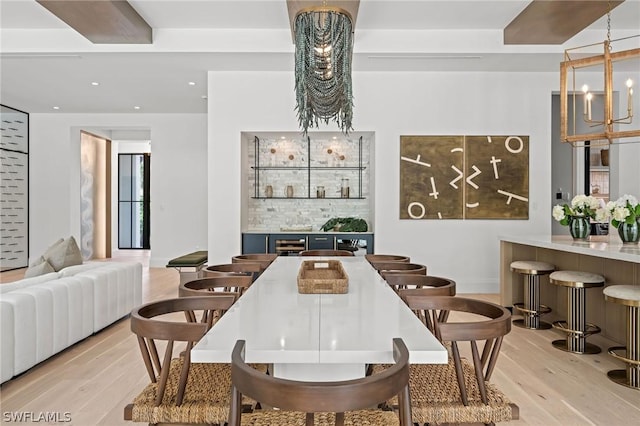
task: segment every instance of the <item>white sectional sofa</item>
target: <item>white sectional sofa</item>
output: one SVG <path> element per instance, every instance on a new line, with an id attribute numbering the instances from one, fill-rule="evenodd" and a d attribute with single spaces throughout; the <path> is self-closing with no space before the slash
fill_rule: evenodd
<path id="1" fill-rule="evenodd" d="M 142 304 L 142 264 L 133 262 L 88 262 L 80 265 L 70 266 L 59 271 L 6 284 L 0 285 L 0 382 L 4 382 L 129 314 L 134 307 Z"/>

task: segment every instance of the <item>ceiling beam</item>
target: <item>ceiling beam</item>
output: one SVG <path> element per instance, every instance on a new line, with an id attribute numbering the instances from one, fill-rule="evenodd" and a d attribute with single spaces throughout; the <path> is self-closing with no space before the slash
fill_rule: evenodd
<path id="1" fill-rule="evenodd" d="M 603 16 L 609 11 L 609 4 L 612 10 L 625 0 L 567 0 L 533 0 L 524 10 L 504 28 L 504 44 L 562 44 Z"/>
<path id="2" fill-rule="evenodd" d="M 352 22 L 352 29 L 355 31 L 356 20 L 358 12 L 360 0 L 339 0 L 331 1 L 309 0 L 287 0 L 287 6 L 293 43 L 295 43 L 294 23 L 296 17 L 301 10 L 313 7 L 322 7 L 343 9 L 351 16 Z"/>
<path id="3" fill-rule="evenodd" d="M 86 0 L 80 1 L 58 0 L 35 0 L 40 4 L 81 34 L 95 44 L 152 44 L 152 29 L 147 23 L 126 0 Z"/>

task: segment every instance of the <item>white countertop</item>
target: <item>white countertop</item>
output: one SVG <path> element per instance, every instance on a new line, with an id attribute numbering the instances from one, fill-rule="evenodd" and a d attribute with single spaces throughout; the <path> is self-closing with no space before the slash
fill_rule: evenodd
<path id="1" fill-rule="evenodd" d="M 511 236 L 501 236 L 498 238 L 502 241 L 568 252 L 636 263 L 640 263 L 640 246 L 637 244 L 623 244 L 614 228 L 613 232 L 608 235 L 590 236 L 588 240 L 584 241 L 577 241 L 568 235 L 533 235 Z"/>
<path id="2" fill-rule="evenodd" d="M 232 349 L 237 339 L 246 339 L 246 361 L 262 363 L 316 364 L 393 363 L 392 338 L 401 336 L 409 350 L 411 363 L 447 363 L 447 351 L 409 309 L 363 257 L 344 257 L 340 259 L 349 278 L 349 290 L 347 294 L 299 294 L 297 290 L 297 274 L 302 261 L 321 259 L 317 257 L 295 257 L 281 256 L 275 261 L 194 348 L 192 354 L 192 362 L 230 362 Z"/>

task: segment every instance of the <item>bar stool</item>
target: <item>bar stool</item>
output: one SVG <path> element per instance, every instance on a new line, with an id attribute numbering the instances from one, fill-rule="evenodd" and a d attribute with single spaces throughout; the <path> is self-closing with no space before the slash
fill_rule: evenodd
<path id="1" fill-rule="evenodd" d="M 579 271 L 563 271 L 551 272 L 550 279 L 550 283 L 556 285 L 568 288 L 567 321 L 556 321 L 552 324 L 554 328 L 561 330 L 567 334 L 567 339 L 555 340 L 551 343 L 555 348 L 574 353 L 581 354 L 596 354 L 601 352 L 601 348 L 593 344 L 586 342 L 586 338 L 590 335 L 600 333 L 600 327 L 586 322 L 586 288 L 600 287 L 604 286 L 605 279 L 602 275 Z"/>
<path id="2" fill-rule="evenodd" d="M 603 292 L 605 300 L 609 302 L 621 304 L 626 306 L 627 314 L 627 326 L 626 347 L 618 346 L 608 348 L 608 353 L 616 358 L 621 360 L 627 364 L 625 369 L 612 370 L 607 373 L 608 378 L 619 384 L 638 390 L 640 390 L 640 286 L 624 285 L 614 285 L 605 288 Z M 616 352 L 627 349 L 624 357 Z"/>
<path id="3" fill-rule="evenodd" d="M 515 261 L 510 264 L 511 270 L 523 275 L 524 285 L 524 303 L 514 303 L 514 308 L 523 314 L 523 318 L 513 320 L 513 324 L 519 327 L 538 330 L 552 328 L 550 323 L 540 321 L 540 316 L 552 312 L 550 307 L 540 304 L 539 280 L 540 276 L 550 274 L 555 270 L 555 266 L 549 263 L 536 261 Z"/>

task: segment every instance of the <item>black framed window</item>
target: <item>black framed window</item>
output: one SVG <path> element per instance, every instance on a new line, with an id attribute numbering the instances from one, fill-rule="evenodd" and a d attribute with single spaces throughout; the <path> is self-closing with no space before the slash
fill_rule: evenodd
<path id="1" fill-rule="evenodd" d="M 150 249 L 150 154 L 144 153 L 142 154 L 119 154 L 118 165 L 118 245 L 119 249 Z"/>

